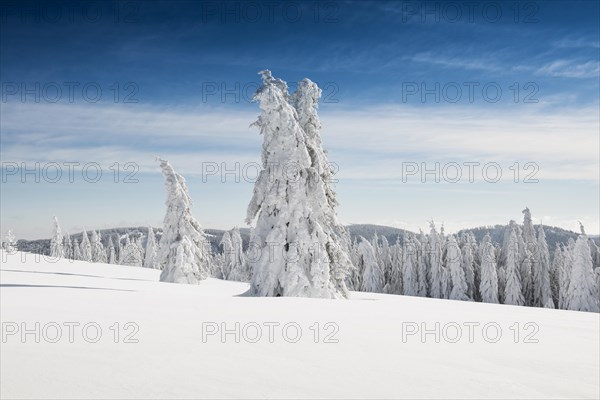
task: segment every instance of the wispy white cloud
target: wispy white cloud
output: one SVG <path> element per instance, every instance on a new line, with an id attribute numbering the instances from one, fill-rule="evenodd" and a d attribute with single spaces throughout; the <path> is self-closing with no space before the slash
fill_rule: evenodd
<path id="1" fill-rule="evenodd" d="M 535 71 L 539 75 L 544 75 L 556 77 L 571 78 L 598 78 L 600 75 L 600 62 L 594 61 L 581 62 L 579 63 L 574 61 L 561 59 L 562 60 L 556 60 L 546 64 Z"/>
<path id="2" fill-rule="evenodd" d="M 540 177 L 547 179 L 598 179 L 600 123 L 596 105 L 549 110 L 539 103 L 496 108 L 460 106 L 418 107 L 412 106 L 382 105 L 356 110 L 333 109 L 322 113 L 323 139 L 334 160 L 340 165 L 340 176 L 350 179 L 365 179 L 374 175 L 388 179 L 399 178 L 401 161 L 422 162 L 474 161 L 483 163 L 492 161 L 508 166 L 515 162 L 537 162 L 540 166 Z M 257 162 L 260 154 L 261 138 L 256 128 L 248 128 L 258 113 L 219 109 L 208 112 L 192 109 L 125 108 L 116 106 L 96 107 L 69 105 L 62 108 L 46 104 L 17 104 L 4 107 L 2 125 L 3 137 L 2 160 L 27 161 L 91 161 L 107 163 L 129 161 L 138 163 L 142 170 L 156 170 L 152 158 L 158 154 L 176 161 L 183 172 L 198 173 L 203 162 Z"/>

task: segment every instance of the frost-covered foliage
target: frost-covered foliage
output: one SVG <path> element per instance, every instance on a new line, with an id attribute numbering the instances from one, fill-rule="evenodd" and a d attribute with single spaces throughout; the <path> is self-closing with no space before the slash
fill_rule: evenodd
<path id="1" fill-rule="evenodd" d="M 150 225 L 147 230 L 148 230 L 146 245 L 144 261 L 144 268 L 151 268 L 156 269 L 160 267 L 156 261 L 158 245 L 156 239 L 153 228 Z"/>
<path id="2" fill-rule="evenodd" d="M 230 232 L 230 236 L 232 255 L 231 259 L 232 261 L 227 279 L 236 281 L 247 282 L 250 280 L 250 271 L 243 250 L 243 243 L 239 228 L 235 226 Z"/>
<path id="3" fill-rule="evenodd" d="M 53 222 L 53 232 L 52 237 L 50 243 L 50 253 L 51 257 L 61 258 L 64 257 L 63 237 L 59 223 L 58 218 L 54 215 Z"/>
<path id="4" fill-rule="evenodd" d="M 231 238 L 230 232 L 225 232 L 223 235 L 219 244 L 222 249 L 222 259 L 219 264 L 220 272 L 220 278 L 226 280 L 229 276 L 234 264 L 234 257 L 233 244 Z"/>
<path id="5" fill-rule="evenodd" d="M 91 244 L 92 258 L 92 262 L 96 262 L 105 263 L 107 262 L 107 256 L 103 244 L 102 244 L 100 235 L 94 230 L 91 235 Z"/>
<path id="6" fill-rule="evenodd" d="M 419 296 L 419 274 L 417 258 L 418 242 L 414 239 L 414 235 L 405 235 L 404 242 L 404 248 L 402 253 L 403 257 L 403 272 L 402 276 L 403 280 L 404 295 L 413 296 Z"/>
<path id="7" fill-rule="evenodd" d="M 372 245 L 368 240 L 362 238 L 358 248 L 359 254 L 359 262 L 363 271 L 361 291 L 380 293 L 383 291 L 383 272 L 378 264 L 375 251 Z"/>
<path id="8" fill-rule="evenodd" d="M 351 267 L 349 255 L 349 237 L 342 225 L 337 222 L 335 207 L 337 203 L 334 193 L 329 183 L 332 173 L 322 148 L 319 134 L 320 124 L 316 111 L 321 92 L 315 84 L 306 79 L 301 82 L 296 93 L 290 97 L 285 82 L 272 76 L 270 71 L 261 71 L 263 83 L 253 98 L 260 103 L 261 115 L 253 125 L 259 127 L 264 138 L 262 159 L 263 167 L 255 184 L 253 197 L 248 207 L 246 222 L 249 224 L 256 219 L 256 235 L 261 247 L 260 257 L 254 265 L 249 294 L 259 296 L 295 296 L 337 298 L 347 296 L 346 277 Z"/>
<path id="9" fill-rule="evenodd" d="M 473 235 L 469 233 L 464 235 L 463 242 L 461 250 L 462 254 L 462 267 L 465 274 L 465 278 L 467 285 L 467 297 L 474 300 L 476 289 L 474 275 L 474 249 L 476 245 L 475 239 Z"/>
<path id="10" fill-rule="evenodd" d="M 73 259 L 76 260 L 82 260 L 82 255 L 80 245 L 77 240 L 78 239 L 73 238 L 72 244 L 73 250 Z"/>
<path id="11" fill-rule="evenodd" d="M 66 232 L 63 238 L 63 247 L 64 257 L 68 259 L 73 259 L 73 251 L 72 240 L 69 234 L 67 233 Z"/>
<path id="12" fill-rule="evenodd" d="M 518 267 L 517 265 L 518 261 L 518 242 L 515 228 L 511 230 L 508 242 L 503 251 L 506 274 L 506 283 L 503 296 L 505 304 L 516 305 L 524 305 L 524 299 L 522 293 Z"/>
<path id="13" fill-rule="evenodd" d="M 533 272 L 534 292 L 534 306 L 549 308 L 554 308 L 554 304 L 552 296 L 550 277 L 550 256 L 544 230 L 542 225 L 540 225 L 538 231 L 538 239 L 537 248 L 538 254 L 536 268 Z"/>
<path id="14" fill-rule="evenodd" d="M 157 263 L 162 269 L 160 280 L 164 282 L 195 284 L 209 276 L 211 269 L 210 253 L 206 237 L 200 225 L 193 216 L 191 212 L 191 199 L 189 195 L 185 180 L 182 176 L 176 173 L 167 160 L 159 160 L 165 182 L 167 194 L 166 206 L 167 208 L 163 223 L 163 233 L 161 237 L 157 257 Z"/>
<path id="15" fill-rule="evenodd" d="M 111 264 L 115 264 L 116 262 L 116 254 L 114 244 L 112 239 L 113 238 L 109 236 L 108 251 L 108 263 Z"/>
<path id="16" fill-rule="evenodd" d="M 495 249 L 490 240 L 489 234 L 488 236 L 487 234 L 483 241 L 480 254 L 481 254 L 481 272 L 480 293 L 482 302 L 489 303 L 499 303 L 498 294 L 498 283 L 496 267 Z"/>
<path id="17" fill-rule="evenodd" d="M 524 216 L 523 223 L 523 243 L 520 245 L 525 247 L 520 250 L 519 254 L 521 257 L 521 276 L 523 293 L 526 305 L 533 305 L 534 301 L 534 275 L 539 268 L 539 258 L 537 246 L 537 241 L 534 227 L 531 216 L 531 212 L 527 206 L 522 212 Z"/>
<path id="18" fill-rule="evenodd" d="M 84 261 L 91 262 L 92 260 L 92 250 L 90 241 L 84 226 L 84 228 L 82 234 L 82 239 L 80 245 L 80 259 Z"/>
<path id="19" fill-rule="evenodd" d="M 442 283 L 443 276 L 442 255 L 442 237 L 436 230 L 434 222 L 432 220 L 430 224 L 429 247 L 428 251 L 429 255 L 429 293 L 432 298 L 443 298 Z"/>
<path id="20" fill-rule="evenodd" d="M 600 312 L 600 307 L 596 285 L 596 278 L 593 271 L 591 253 L 587 236 L 582 226 L 580 235 L 576 242 L 573 254 L 573 261 L 570 273 L 570 279 L 566 299 L 565 308 L 570 310 L 594 312 Z"/>
<path id="21" fill-rule="evenodd" d="M 4 249 L 9 253 L 13 252 L 17 250 L 17 243 L 16 238 L 12 231 L 8 230 L 5 236 L 5 240 L 3 244 L 4 245 Z"/>
<path id="22" fill-rule="evenodd" d="M 462 263 L 462 259 L 461 250 L 454 236 L 450 236 L 448 241 L 446 259 L 446 267 L 450 274 L 452 287 L 450 292 L 449 299 L 454 300 L 460 300 L 465 301 L 470 300 L 468 293 L 468 286 L 466 280 L 465 273 L 461 265 Z"/>

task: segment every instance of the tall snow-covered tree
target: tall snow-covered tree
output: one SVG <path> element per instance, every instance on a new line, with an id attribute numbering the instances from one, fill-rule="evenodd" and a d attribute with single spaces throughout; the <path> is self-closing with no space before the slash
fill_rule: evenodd
<path id="1" fill-rule="evenodd" d="M 538 241 L 537 245 L 538 257 L 537 268 L 533 271 L 534 305 L 535 307 L 555 308 L 552 296 L 550 277 L 550 258 L 548 246 L 546 240 L 545 233 L 542 225 L 540 224 L 538 231 Z"/>
<path id="2" fill-rule="evenodd" d="M 462 253 L 462 268 L 465 274 L 465 278 L 467 285 L 467 296 L 471 299 L 475 299 L 475 292 L 474 267 L 474 249 L 476 245 L 475 240 L 472 234 L 465 234 L 461 251 Z"/>
<path id="3" fill-rule="evenodd" d="M 81 260 L 89 262 L 92 262 L 92 250 L 90 241 L 84 226 L 84 228 L 82 234 L 82 239 L 80 245 Z"/>
<path id="4" fill-rule="evenodd" d="M 595 276 L 593 271 L 591 253 L 587 236 L 582 226 L 581 229 L 581 234 L 578 238 L 575 246 L 569 284 L 567 293 L 566 308 L 570 310 L 593 312 L 600 312 L 600 306 L 595 285 Z"/>
<path id="5" fill-rule="evenodd" d="M 520 253 L 522 290 L 525 300 L 525 305 L 532 306 L 534 301 L 534 280 L 533 276 L 539 268 L 539 254 L 537 246 L 537 240 L 530 210 L 527 206 L 522 212 L 524 216 L 523 223 L 523 238 L 525 250 Z"/>
<path id="6" fill-rule="evenodd" d="M 429 283 L 430 296 L 434 298 L 443 298 L 442 287 L 443 272 L 442 259 L 442 247 L 441 236 L 437 233 L 433 220 L 430 224 L 429 249 L 430 268 Z"/>
<path id="7" fill-rule="evenodd" d="M 209 276 L 211 271 L 210 250 L 208 246 L 208 241 L 200 225 L 193 216 L 191 210 L 191 201 L 185 180 L 182 176 L 176 173 L 167 160 L 159 160 L 162 171 L 165 178 L 165 184 L 167 192 L 167 199 L 166 203 L 167 209 L 163 223 L 163 233 L 161 237 L 157 257 L 157 264 L 162 267 L 160 280 L 164 282 L 195 284 Z"/>
<path id="8" fill-rule="evenodd" d="M 77 239 L 73 238 L 72 242 L 73 252 L 73 259 L 76 260 L 82 260 L 83 258 L 82 256 L 80 244 L 78 243 Z"/>
<path id="9" fill-rule="evenodd" d="M 427 239 L 422 231 L 418 239 L 414 236 L 412 236 L 412 241 L 416 250 L 416 258 L 418 277 L 418 297 L 427 297 L 429 291 L 428 282 L 428 272 L 426 256 Z"/>
<path id="10" fill-rule="evenodd" d="M 250 278 L 250 273 L 243 250 L 243 243 L 240 231 L 238 227 L 234 227 L 230 233 L 232 247 L 233 253 L 233 263 L 230 270 L 228 278 L 230 280 L 238 281 L 243 282 L 248 282 Z"/>
<path id="11" fill-rule="evenodd" d="M 482 302 L 489 303 L 499 303 L 498 296 L 498 284 L 496 266 L 495 250 L 488 233 L 482 242 L 483 247 L 481 249 L 481 272 L 480 293 Z"/>
<path id="12" fill-rule="evenodd" d="M 404 275 L 403 250 L 400 242 L 400 238 L 398 237 L 395 245 L 389 246 L 389 263 L 390 261 L 389 272 L 390 270 L 388 293 L 393 294 L 404 294 L 404 284 L 403 286 Z M 416 264 L 415 267 L 415 281 L 417 280 L 416 269 Z"/>
<path id="13" fill-rule="evenodd" d="M 405 234 L 404 239 L 404 245 L 402 265 L 403 267 L 402 275 L 403 283 L 404 295 L 413 296 L 419 296 L 419 275 L 417 257 L 417 249 L 414 241 L 412 235 Z"/>
<path id="14" fill-rule="evenodd" d="M 64 257 L 68 259 L 73 259 L 73 252 L 72 241 L 70 236 L 67 232 L 63 237 L 63 243 Z"/>
<path id="15" fill-rule="evenodd" d="M 107 259 L 106 258 L 106 253 L 103 245 L 101 241 L 101 236 L 93 229 L 91 236 L 91 246 L 92 260 L 93 262 L 106 263 Z"/>
<path id="16" fill-rule="evenodd" d="M 18 250 L 17 249 L 17 243 L 16 238 L 12 231 L 8 230 L 5 236 L 5 238 L 4 247 L 7 253 L 13 253 Z"/>
<path id="17" fill-rule="evenodd" d="M 383 272 L 378 264 L 375 251 L 372 245 L 368 240 L 361 238 L 361 241 L 359 245 L 359 262 L 363 265 L 362 269 L 363 273 L 361 291 L 380 293 L 383 291 Z"/>
<path id="18" fill-rule="evenodd" d="M 158 267 L 157 262 L 156 264 L 157 250 L 158 245 L 157 243 L 153 228 L 150 226 L 146 229 L 148 230 L 146 246 L 145 252 L 144 263 L 144 267 L 149 268 L 157 269 Z"/>
<path id="19" fill-rule="evenodd" d="M 345 229 L 335 221 L 335 199 L 324 183 L 321 168 L 323 163 L 319 158 L 321 147 L 304 131 L 299 118 L 298 103 L 308 103 L 315 110 L 320 92 L 316 85 L 308 83 L 300 85 L 295 103 L 297 108 L 290 105 L 286 82 L 272 77 L 270 71 L 261 71 L 263 85 L 257 90 L 254 99 L 260 103 L 261 115 L 253 125 L 259 127 L 264 137 L 262 160 L 263 168 L 255 184 L 253 197 L 248 207 L 246 222 L 250 224 L 256 218 L 256 233 L 262 246 L 261 257 L 255 264 L 249 294 L 259 296 L 295 296 L 337 298 L 347 296 L 346 275 L 350 268 L 350 261 L 347 251 L 347 239 L 343 239 Z"/>
<path id="20" fill-rule="evenodd" d="M 230 233 L 226 231 L 223 235 L 219 244 L 221 246 L 223 254 L 222 262 L 220 266 L 220 278 L 225 280 L 229 279 L 230 271 L 232 270 L 234 263 L 234 254 L 233 245 Z"/>
<path id="21" fill-rule="evenodd" d="M 449 237 L 447 248 L 446 261 L 446 269 L 449 271 L 451 279 L 451 291 L 448 299 L 466 301 L 471 300 L 468 295 L 468 286 L 466 280 L 464 271 L 461 265 L 462 261 L 461 250 L 454 236 L 453 235 Z"/>
<path id="22" fill-rule="evenodd" d="M 63 237 L 59 223 L 58 218 L 54 215 L 53 222 L 53 232 L 52 237 L 50 243 L 50 257 L 60 258 L 64 257 Z"/>
<path id="23" fill-rule="evenodd" d="M 568 294 L 570 282 L 571 269 L 575 259 L 575 248 L 576 242 L 571 238 L 569 238 L 566 245 L 564 245 L 562 249 L 563 259 L 562 268 L 559 275 L 559 304 L 558 308 L 563 309 L 567 309 L 568 299 Z"/>
<path id="24" fill-rule="evenodd" d="M 557 308 L 560 308 L 560 277 L 562 273 L 563 266 L 564 260 L 564 256 L 562 252 L 561 248 L 557 243 L 553 258 L 550 273 L 550 278 L 551 286 L 553 301 Z"/>
<path id="25" fill-rule="evenodd" d="M 116 254 L 114 244 L 111 236 L 109 236 L 108 249 L 108 263 L 111 264 L 116 264 Z"/>
<path id="26" fill-rule="evenodd" d="M 348 290 L 346 284 L 347 278 L 353 266 L 350 256 L 351 240 L 348 230 L 338 221 L 335 209 L 339 205 L 334 188 L 334 165 L 329 162 L 326 151 L 324 150 L 320 133 L 322 127 L 318 114 L 318 104 L 322 94 L 321 89 L 311 79 L 306 78 L 298 83 L 296 92 L 290 98 L 290 102 L 296 110 L 299 124 L 304 134 L 305 143 L 310 159 L 311 170 L 320 176 L 314 190 L 320 199 L 323 191 L 327 203 L 315 203 L 320 206 L 320 212 L 321 228 L 326 235 L 325 248 L 330 271 L 329 276 L 337 296 L 346 297 Z M 314 203 L 313 208 L 317 209 Z"/>
<path id="27" fill-rule="evenodd" d="M 503 298 L 505 304 L 524 306 L 524 300 L 522 292 L 518 266 L 518 243 L 516 231 L 517 230 L 511 229 L 511 233 L 509 237 L 509 241 L 503 249 L 506 274 L 506 285 L 505 285 Z"/>

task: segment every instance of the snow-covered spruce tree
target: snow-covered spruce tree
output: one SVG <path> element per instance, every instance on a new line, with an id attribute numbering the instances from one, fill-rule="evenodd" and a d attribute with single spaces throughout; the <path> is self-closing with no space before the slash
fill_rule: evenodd
<path id="1" fill-rule="evenodd" d="M 403 271 L 404 267 L 403 260 L 403 253 L 402 246 L 400 242 L 400 238 L 398 237 L 395 245 L 389 247 L 389 258 L 390 264 L 389 268 L 390 272 L 388 293 L 393 294 L 404 294 L 404 287 L 403 283 L 404 275 Z M 415 267 L 415 273 L 416 271 L 416 265 Z M 415 279 L 416 281 L 416 274 Z"/>
<path id="2" fill-rule="evenodd" d="M 430 225 L 429 248 L 428 248 L 430 263 L 429 286 L 430 296 L 434 298 L 443 298 L 442 287 L 443 270 L 442 269 L 442 248 L 441 237 L 436 230 L 434 222 L 431 220 Z"/>
<path id="3" fill-rule="evenodd" d="M 64 257 L 63 237 L 59 223 L 58 219 L 55 215 L 53 218 L 53 232 L 52 237 L 50 243 L 50 257 L 60 258 Z"/>
<path id="4" fill-rule="evenodd" d="M 470 234 L 464 234 L 463 240 L 463 244 L 461 249 L 462 257 L 462 262 L 461 266 L 465 274 L 465 278 L 467 285 L 467 294 L 468 298 L 473 299 L 475 298 L 474 264 L 474 249 L 476 245 L 474 237 Z"/>
<path id="5" fill-rule="evenodd" d="M 519 254 L 521 259 L 521 277 L 523 294 L 525 299 L 525 305 L 532 306 L 534 301 L 534 281 L 533 276 L 539 268 L 539 252 L 537 246 L 537 240 L 530 210 L 527 206 L 522 212 L 524 216 L 523 225 L 523 238 L 526 251 Z M 528 254 L 529 260 L 527 264 L 525 261 Z M 526 268 L 528 263 L 532 265 L 530 268 Z"/>
<path id="6" fill-rule="evenodd" d="M 157 248 L 158 246 L 154 232 L 152 227 L 148 226 L 147 230 L 148 230 L 146 245 L 144 261 L 144 268 L 151 268 L 155 269 L 159 267 L 156 262 L 157 252 Z"/>
<path id="7" fill-rule="evenodd" d="M 101 241 L 101 236 L 94 230 L 91 235 L 91 239 L 92 259 L 93 262 L 105 263 L 107 262 L 106 253 L 103 245 Z"/>
<path id="8" fill-rule="evenodd" d="M 109 236 L 108 249 L 108 263 L 111 264 L 115 264 L 116 262 L 116 254 L 114 244 L 111 236 Z"/>
<path id="9" fill-rule="evenodd" d="M 233 261 L 228 278 L 230 280 L 238 281 L 243 282 L 248 282 L 250 278 L 250 273 L 243 250 L 243 243 L 240 231 L 238 227 L 234 227 L 230 232 L 231 241 L 233 253 Z"/>
<path id="10" fill-rule="evenodd" d="M 402 274 L 404 295 L 411 296 L 419 296 L 419 281 L 417 257 L 417 250 L 415 242 L 413 239 L 412 234 L 405 234 L 404 239 L 403 261 L 402 259 L 403 272 Z"/>
<path id="11" fill-rule="evenodd" d="M 600 306 L 596 288 L 595 275 L 593 271 L 591 253 L 588 238 L 582 226 L 581 227 L 581 235 L 579 236 L 575 245 L 573 261 L 571 268 L 570 280 L 567 295 L 566 305 L 569 310 L 593 312 L 600 312 Z"/>
<path id="12" fill-rule="evenodd" d="M 566 245 L 563 245 L 562 249 L 563 259 L 562 268 L 559 275 L 559 304 L 558 308 L 563 309 L 568 309 L 568 293 L 570 281 L 571 270 L 575 257 L 574 258 L 575 248 L 575 241 L 571 238 L 569 238 Z"/>
<path id="13" fill-rule="evenodd" d="M 73 252 L 72 241 L 70 235 L 66 233 L 63 238 L 64 257 L 68 259 L 73 259 Z"/>
<path id="14" fill-rule="evenodd" d="M 482 242 L 481 255 L 481 280 L 479 289 L 482 302 L 489 303 L 499 303 L 498 296 L 498 284 L 496 266 L 495 250 L 488 233 Z"/>
<path id="15" fill-rule="evenodd" d="M 414 243 L 414 247 L 416 251 L 416 259 L 418 278 L 418 297 L 427 297 L 429 291 L 427 275 L 428 275 L 428 271 L 426 257 L 426 253 L 427 241 L 426 237 L 423 232 L 421 232 L 419 238 L 412 236 L 412 242 Z"/>
<path id="16" fill-rule="evenodd" d="M 356 236 L 351 246 L 350 251 L 350 255 L 352 266 L 350 273 L 347 279 L 348 283 L 348 287 L 352 290 L 359 291 L 361 286 L 362 274 L 361 266 L 359 262 L 360 257 L 359 256 L 358 247 L 359 245 Z"/>
<path id="17" fill-rule="evenodd" d="M 9 254 L 13 253 L 17 251 L 17 241 L 15 236 L 11 230 L 8 230 L 5 236 L 4 248 L 8 254 Z"/>
<path id="18" fill-rule="evenodd" d="M 290 98 L 290 102 L 296 110 L 299 124 L 304 134 L 304 139 L 312 170 L 316 172 L 320 178 L 313 189 L 321 198 L 323 190 L 326 201 L 325 205 L 320 203 L 321 227 L 327 237 L 325 244 L 330 271 L 329 276 L 338 296 L 346 297 L 348 290 L 346 284 L 347 278 L 353 268 L 350 255 L 351 241 L 350 235 L 346 227 L 339 223 L 335 209 L 339 205 L 334 188 L 334 165 L 329 162 L 326 151 L 324 150 L 320 133 L 322 127 L 318 114 L 318 104 L 322 94 L 321 89 L 311 79 L 306 78 L 299 82 L 296 92 Z"/>
<path id="19" fill-rule="evenodd" d="M 467 301 L 472 299 L 468 295 L 468 286 L 466 280 L 464 271 L 461 265 L 462 261 L 461 251 L 455 237 L 453 235 L 449 237 L 446 256 L 446 267 L 450 274 L 452 287 L 450 292 L 449 299 Z"/>
<path id="20" fill-rule="evenodd" d="M 252 276 L 252 272 L 254 268 L 254 265 L 259 258 L 261 250 L 261 248 L 258 237 L 256 235 L 254 227 L 250 227 L 248 247 L 245 252 L 245 257 L 247 264 L 249 279 L 249 281 Z"/>
<path id="21" fill-rule="evenodd" d="M 256 234 L 262 247 L 260 259 L 255 263 L 249 294 L 257 296 L 298 296 L 332 298 L 347 297 L 345 280 L 350 267 L 350 260 L 346 248 L 348 240 L 342 238 L 344 228 L 336 223 L 335 208 L 335 197 L 329 193 L 319 170 L 322 163 L 318 158 L 320 145 L 313 145 L 311 140 L 300 124 L 297 110 L 288 101 L 287 85 L 281 80 L 273 78 L 270 71 L 261 71 L 263 83 L 253 98 L 260 103 L 261 115 L 253 125 L 259 127 L 264 137 L 262 160 L 263 168 L 255 184 L 253 197 L 248 207 L 246 222 L 250 225 L 256 218 Z M 316 86 L 308 85 L 305 90 L 306 94 L 302 94 L 301 84 L 299 98 L 311 95 L 313 104 L 320 95 L 313 92 Z"/>
<path id="22" fill-rule="evenodd" d="M 73 250 L 73 259 L 76 260 L 82 260 L 82 255 L 80 245 L 77 240 L 78 239 L 73 238 L 72 244 Z"/>
<path id="23" fill-rule="evenodd" d="M 552 262 L 550 272 L 550 280 L 553 300 L 556 308 L 560 308 L 559 304 L 560 282 L 560 278 L 561 270 L 563 267 L 564 257 L 562 253 L 560 245 L 557 242 Z"/>
<path id="24" fill-rule="evenodd" d="M 589 245 L 591 250 L 591 254 L 593 265 L 594 270 L 597 270 L 600 266 L 600 248 L 592 238 L 589 238 Z"/>
<path id="25" fill-rule="evenodd" d="M 160 241 L 157 256 L 157 263 L 162 269 L 160 280 L 164 282 L 195 284 L 209 276 L 211 272 L 210 250 L 207 239 L 200 225 L 193 216 L 191 212 L 191 201 L 185 180 L 182 176 L 176 173 L 167 160 L 159 160 L 164 177 L 167 194 L 166 204 L 167 208 L 163 223 L 163 231 Z"/>
<path id="26" fill-rule="evenodd" d="M 84 226 L 84 228 L 82 234 L 82 239 L 80 244 L 80 248 L 81 260 L 89 262 L 93 261 L 92 260 L 92 251 L 91 244 L 88 237 L 87 233 Z"/>
<path id="27" fill-rule="evenodd" d="M 377 259 L 375 251 L 372 245 L 368 240 L 361 238 L 361 241 L 359 245 L 359 261 L 362 265 L 363 274 L 361 290 L 365 292 L 370 292 L 381 293 L 383 290 L 383 272 L 377 262 Z"/>
<path id="28" fill-rule="evenodd" d="M 552 296 L 550 277 L 550 255 L 543 227 L 540 223 L 538 230 L 538 241 L 537 245 L 538 257 L 538 261 L 537 268 L 533 271 L 534 291 L 534 307 L 555 308 Z"/>
<path id="29" fill-rule="evenodd" d="M 511 229 L 511 233 L 509 237 L 509 241 L 503 249 L 504 259 L 506 264 L 505 268 L 506 272 L 506 283 L 503 296 L 505 304 L 524 306 L 524 300 L 522 292 L 518 267 L 517 265 L 518 261 L 518 243 L 516 231 L 515 229 Z"/>
<path id="30" fill-rule="evenodd" d="M 226 231 L 223 235 L 219 244 L 222 249 L 222 262 L 220 265 L 220 278 L 225 280 L 229 279 L 230 271 L 232 270 L 234 262 L 234 254 L 233 245 L 230 233 Z"/>

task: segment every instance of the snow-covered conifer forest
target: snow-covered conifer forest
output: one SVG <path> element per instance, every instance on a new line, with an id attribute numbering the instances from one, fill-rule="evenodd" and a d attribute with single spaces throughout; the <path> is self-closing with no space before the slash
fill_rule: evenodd
<path id="1" fill-rule="evenodd" d="M 209 277 L 250 283 L 247 296 L 291 296 L 347 299 L 349 291 L 357 291 L 579 311 L 599 312 L 600 252 L 598 241 L 587 236 L 582 225 L 579 235 L 568 235 L 548 246 L 543 223 L 534 225 L 529 207 L 522 210 L 522 224 L 512 220 L 504 227 L 496 228 L 503 240 L 493 241 L 489 233 L 478 240 L 472 230 L 447 235 L 430 220 L 428 233 L 405 232 L 389 238 L 374 231 L 368 238 L 341 224 L 336 216 L 337 196 L 330 178 L 333 174 L 320 135 L 321 125 L 317 111 L 321 90 L 310 78 L 300 81 L 295 92 L 289 92 L 287 83 L 266 70 L 260 72 L 263 83 L 254 96 L 262 112 L 253 126 L 259 129 L 264 141 L 262 148 L 263 170 L 255 184 L 253 197 L 249 200 L 246 222 L 252 229 L 252 237 L 244 243 L 238 226 L 227 232 L 205 233 L 193 215 L 186 181 L 166 160 L 158 159 L 165 180 L 166 208 L 163 226 L 106 235 L 105 241 L 96 230 L 71 236 L 63 234 L 57 217 L 53 217 L 53 232 L 48 253 L 51 257 L 160 269 L 162 282 L 200 284 Z M 10 230 L 3 245 L 8 249 L 16 246 Z M 292 174 L 279 166 L 288 164 L 296 167 Z M 155 228 L 161 239 L 156 239 Z"/>

